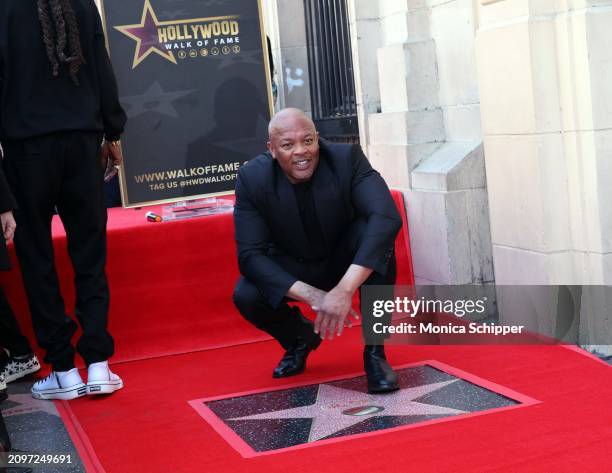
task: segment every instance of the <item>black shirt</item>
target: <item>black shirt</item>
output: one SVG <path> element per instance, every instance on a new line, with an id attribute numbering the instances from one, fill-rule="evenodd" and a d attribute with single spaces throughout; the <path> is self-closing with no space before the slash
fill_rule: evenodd
<path id="1" fill-rule="evenodd" d="M 329 249 L 324 236 L 316 211 L 311 182 L 296 184 L 293 185 L 303 227 L 310 245 L 310 252 L 313 260 L 320 260 L 329 256 Z"/>
<path id="2" fill-rule="evenodd" d="M 105 46 L 105 40 L 98 10 L 92 0 L 71 0 L 78 22 L 82 50 L 85 61 L 78 74 L 79 87 L 72 82 L 67 65 L 61 64 L 58 77 L 52 76 L 52 69 L 44 47 L 36 0 L 0 0 L 0 141 L 24 139 L 61 131 L 103 131 L 108 140 L 117 140 L 123 131 L 126 119 L 125 114 L 119 103 L 115 77 Z M 69 53 L 68 45 L 65 51 Z"/>

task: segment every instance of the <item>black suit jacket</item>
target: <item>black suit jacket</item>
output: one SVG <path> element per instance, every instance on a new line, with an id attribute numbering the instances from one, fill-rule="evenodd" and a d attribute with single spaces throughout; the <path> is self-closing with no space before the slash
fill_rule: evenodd
<path id="1" fill-rule="evenodd" d="M 240 272 L 264 293 L 273 307 L 278 306 L 297 279 L 274 261 L 269 255 L 277 250 L 292 256 L 299 261 L 312 259 L 307 253 L 309 245 L 301 220 L 293 187 L 276 161 L 266 152 L 251 160 L 239 169 L 236 186 L 236 201 L 234 213 L 235 232 Z M 333 144 L 320 140 L 320 160 L 312 179 L 312 186 L 317 215 L 330 250 L 336 247 L 343 232 L 358 218 L 366 221 L 365 230 L 352 263 L 370 268 L 385 275 L 389 258 L 389 251 L 393 246 L 402 221 L 386 184 L 378 172 L 371 167 L 359 145 Z"/>

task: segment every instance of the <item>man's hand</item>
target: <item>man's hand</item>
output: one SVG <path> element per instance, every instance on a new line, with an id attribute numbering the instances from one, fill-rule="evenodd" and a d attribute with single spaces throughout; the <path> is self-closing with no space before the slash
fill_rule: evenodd
<path id="1" fill-rule="evenodd" d="M 114 177 L 117 173 L 120 165 L 123 161 L 122 149 L 119 141 L 103 141 L 100 152 L 100 159 L 102 167 L 105 171 L 104 181 L 108 181 Z"/>
<path id="2" fill-rule="evenodd" d="M 320 306 L 313 306 L 313 310 L 317 311 L 317 316 L 315 322 L 315 331 L 323 340 L 329 333 L 329 339 L 333 340 L 334 334 L 341 335 L 345 325 L 352 326 L 350 319 L 346 320 L 349 314 L 356 320 L 360 318 L 351 306 L 353 297 L 353 292 L 346 290 L 339 286 L 337 286 L 326 294 Z"/>
<path id="3" fill-rule="evenodd" d="M 334 333 L 340 336 L 345 325 L 351 326 L 350 319 L 346 321 L 349 314 L 357 320 L 360 319 L 358 315 L 351 307 L 352 299 L 355 292 L 367 279 L 372 274 L 372 269 L 355 264 L 351 264 L 344 275 L 335 288 L 330 291 L 325 297 L 321 305 L 312 308 L 317 312 L 317 317 L 315 323 L 315 332 L 320 334 L 320 337 L 324 339 L 329 331 L 329 340 L 333 339 Z"/>
<path id="4" fill-rule="evenodd" d="M 112 142 L 108 142 L 107 145 L 110 149 L 110 153 L 109 157 L 111 160 L 113 165 L 118 166 L 122 164 L 123 160 L 122 149 L 120 141 L 114 141 Z"/>
<path id="5" fill-rule="evenodd" d="M 111 152 L 110 150 L 110 146 L 107 141 L 103 141 L 100 148 L 100 152 L 99 156 L 100 162 L 102 169 L 106 169 Z"/>
<path id="6" fill-rule="evenodd" d="M 9 211 L 4 213 L 0 214 L 0 223 L 1 221 L 3 235 L 5 240 L 8 241 L 12 239 L 14 235 L 16 228 L 16 223 L 14 219 L 12 211 Z"/>
<path id="7" fill-rule="evenodd" d="M 311 306 L 320 306 L 327 293 L 324 291 L 301 281 L 296 281 L 287 293 L 287 297 L 303 302 Z"/>

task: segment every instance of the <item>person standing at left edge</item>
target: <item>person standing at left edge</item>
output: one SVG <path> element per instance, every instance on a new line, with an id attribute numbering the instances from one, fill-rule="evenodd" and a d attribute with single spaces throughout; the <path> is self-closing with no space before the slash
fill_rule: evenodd
<path id="1" fill-rule="evenodd" d="M 37 357 L 33 352 L 28 339 L 23 335 L 7 298 L 2 287 L 0 287 L 0 402 L 6 398 L 7 384 L 28 375 L 36 372 L 41 368 Z M 8 271 L 11 266 L 6 243 L 13 238 L 16 226 L 13 214 L 16 204 L 15 200 L 10 191 L 3 172 L 0 167 L 0 271 Z"/>
<path id="2" fill-rule="evenodd" d="M 38 344 L 46 351 L 45 361 L 53 366 L 51 374 L 33 385 L 32 396 L 39 399 L 71 399 L 88 394 L 109 394 L 123 387 L 123 381 L 108 368 L 108 359 L 114 354 L 114 341 L 107 329 L 109 291 L 105 273 L 106 255 L 106 214 L 103 178 L 106 162 L 117 165 L 123 161 L 119 141 L 127 118 L 119 103 L 116 81 L 105 46 L 105 39 L 98 10 L 92 0 L 1 0 L 0 5 L 0 140 L 5 151 L 3 166 L 8 180 L 17 201 L 15 242 Z M 76 348 L 88 366 L 88 378 L 85 384 L 74 364 L 75 350 L 70 341 L 78 326 L 66 313 L 55 266 L 50 224 L 56 208 L 66 230 L 69 254 L 74 268 L 76 292 L 76 316 L 83 331 Z"/>
<path id="3" fill-rule="evenodd" d="M 8 399 L 7 384 L 29 374 L 36 372 L 40 369 L 39 361 L 30 346 L 28 339 L 23 335 L 2 287 L 0 287 L 0 404 Z M 1 168 L 0 169 L 0 271 L 10 270 L 10 262 L 6 243 L 13 238 L 16 226 L 13 214 L 16 204 Z M 10 452 L 12 447 L 10 439 L 0 410 L 0 452 Z"/>

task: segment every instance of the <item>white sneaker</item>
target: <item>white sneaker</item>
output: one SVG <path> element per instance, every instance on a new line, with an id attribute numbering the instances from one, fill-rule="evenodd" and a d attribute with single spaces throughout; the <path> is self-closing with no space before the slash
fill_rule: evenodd
<path id="1" fill-rule="evenodd" d="M 54 399 L 63 400 L 71 400 L 82 396 L 86 394 L 87 388 L 81 377 L 77 368 L 70 369 L 72 370 L 62 372 L 56 371 L 51 372 L 47 377 L 35 383 L 31 390 L 33 398 L 48 400 Z"/>
<path id="2" fill-rule="evenodd" d="M 0 369 L 0 392 L 4 391 L 8 388 L 7 387 L 5 380 L 4 374 L 1 369 L 1 366 Z"/>
<path id="3" fill-rule="evenodd" d="M 110 394 L 124 387 L 123 382 L 121 378 L 110 370 L 107 360 L 102 362 L 92 363 L 88 368 L 87 394 L 89 395 Z"/>

